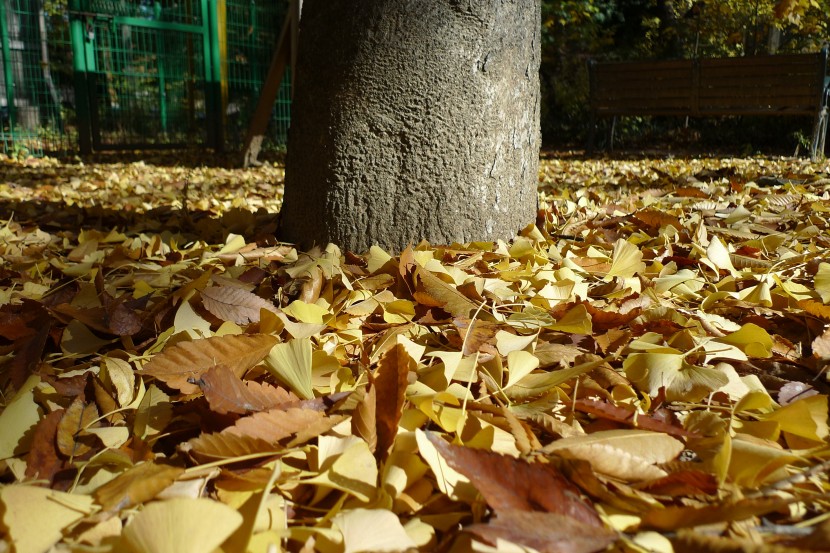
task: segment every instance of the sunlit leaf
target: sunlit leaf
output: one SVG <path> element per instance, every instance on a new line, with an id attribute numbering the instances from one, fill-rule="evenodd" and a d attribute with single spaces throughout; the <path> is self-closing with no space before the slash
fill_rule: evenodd
<path id="1" fill-rule="evenodd" d="M 207 310 L 220 319 L 234 322 L 238 324 L 246 324 L 250 322 L 259 322 L 261 309 L 265 309 L 273 312 L 277 312 L 276 306 L 254 294 L 236 286 L 213 286 L 205 288 L 201 292 L 202 302 Z"/>
<path id="2" fill-rule="evenodd" d="M 646 267 L 642 260 L 643 255 L 637 246 L 628 241 L 623 239 L 618 239 L 614 245 L 611 267 L 605 277 L 605 280 L 610 280 L 615 277 L 626 278 L 630 278 L 639 273 L 644 272 Z"/>
<path id="3" fill-rule="evenodd" d="M 295 339 L 277 345 L 273 347 L 265 360 L 268 370 L 293 392 L 303 399 L 309 399 L 315 396 L 311 385 L 312 371 L 312 347 L 309 337 L 300 339 Z"/>
<path id="4" fill-rule="evenodd" d="M 169 386 L 179 389 L 182 393 L 191 394 L 198 392 L 200 387 L 195 383 L 205 371 L 218 364 L 222 364 L 230 368 L 233 373 L 239 376 L 265 358 L 277 341 L 275 337 L 263 334 L 257 335 L 230 335 L 213 337 L 199 340 L 180 342 L 154 356 L 142 368 L 141 373 L 155 377 Z"/>
<path id="5" fill-rule="evenodd" d="M 588 461 L 596 471 L 615 477 L 630 480 L 643 480 L 663 477 L 667 474 L 655 465 L 673 460 L 684 448 L 684 443 L 666 434 L 642 430 L 610 430 L 595 432 L 588 435 L 561 439 L 545 447 L 545 451 Z"/>
<path id="6" fill-rule="evenodd" d="M 126 471 L 97 489 L 94 493 L 95 500 L 107 511 L 117 511 L 152 499 L 160 492 L 171 484 L 184 472 L 183 468 L 147 462 Z"/>
<path id="7" fill-rule="evenodd" d="M 341 512 L 332 518 L 332 522 L 343 534 L 345 553 L 356 553 L 369 551 L 378 552 L 396 552 L 415 548 L 416 544 L 407 534 L 397 517 L 390 511 L 383 509 L 353 509 Z"/>
<path id="8" fill-rule="evenodd" d="M 750 357 L 766 358 L 771 356 L 773 343 L 769 334 L 762 328 L 752 323 L 747 323 L 741 327 L 741 329 L 726 336 L 717 339 L 717 341 L 736 346 L 743 351 Z"/>
<path id="9" fill-rule="evenodd" d="M 144 507 L 125 527 L 123 533 L 124 543 L 135 553 L 202 553 L 214 550 L 222 544 L 242 522 L 242 517 L 238 512 L 219 502 L 206 499 L 177 498 L 164 501 L 154 502 Z"/>
<path id="10" fill-rule="evenodd" d="M 715 368 L 698 366 L 687 363 L 683 355 L 674 353 L 633 353 L 628 355 L 624 361 L 623 366 L 627 377 L 651 395 L 656 396 L 660 389 L 666 389 L 666 397 L 670 400 L 697 401 L 728 383 L 728 377 L 722 372 Z"/>
<path id="11" fill-rule="evenodd" d="M 8 537 L 15 550 L 22 553 L 46 552 L 61 539 L 63 530 L 71 524 L 92 513 L 92 497 L 85 495 L 70 494 L 41 487 L 25 485 L 5 485 L 0 490 L 0 501 L 3 507 L 2 524 L 8 532 Z"/>

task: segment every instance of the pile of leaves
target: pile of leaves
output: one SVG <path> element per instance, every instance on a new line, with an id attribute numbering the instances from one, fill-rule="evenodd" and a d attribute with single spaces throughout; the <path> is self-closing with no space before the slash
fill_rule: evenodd
<path id="1" fill-rule="evenodd" d="M 271 164 L 251 171 L 173 167 L 146 163 L 81 165 L 45 160 L 3 161 L 0 188 L 0 360 L 3 409 L 0 415 L 0 551 L 264 552 L 457 551 L 651 551 L 826 550 L 830 537 L 827 366 L 830 356 L 830 233 L 830 163 L 760 159 L 542 160 L 539 220 L 511 242 L 415 246 L 394 257 L 376 247 L 365 253 L 341 252 L 334 246 L 303 253 L 273 238 L 283 170 Z"/>

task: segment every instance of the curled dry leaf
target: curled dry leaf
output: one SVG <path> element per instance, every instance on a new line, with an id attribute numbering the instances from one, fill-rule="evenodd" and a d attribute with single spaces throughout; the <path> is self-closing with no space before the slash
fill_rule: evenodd
<path id="1" fill-rule="evenodd" d="M 374 377 L 374 386 L 376 390 L 376 413 L 377 455 L 381 458 L 385 458 L 387 452 L 392 445 L 398 432 L 398 424 L 402 416 L 409 371 L 415 369 L 415 364 L 403 345 L 398 343 L 381 358 Z"/>
<path id="2" fill-rule="evenodd" d="M 201 390 L 195 382 L 208 370 L 219 363 L 226 366 L 238 377 L 265 358 L 277 341 L 276 337 L 264 334 L 254 335 L 231 335 L 219 336 L 188 342 L 180 342 L 154 356 L 145 364 L 140 373 L 152 376 L 171 387 L 178 389 L 185 394 L 194 394 Z"/>
<path id="3" fill-rule="evenodd" d="M 57 428 L 57 442 L 60 452 L 67 457 L 81 456 L 91 450 L 94 442 L 85 430 L 98 419 L 98 410 L 95 404 L 85 404 L 81 398 L 77 397 L 63 414 Z"/>

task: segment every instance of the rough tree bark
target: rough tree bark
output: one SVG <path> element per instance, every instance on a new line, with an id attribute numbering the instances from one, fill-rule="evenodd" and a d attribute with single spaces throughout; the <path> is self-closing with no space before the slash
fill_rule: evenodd
<path id="1" fill-rule="evenodd" d="M 281 238 L 305 246 L 333 242 L 351 251 L 362 252 L 374 243 L 394 252 L 425 239 L 434 244 L 511 238 L 534 218 L 540 136 L 539 125 L 540 0 L 304 0 L 301 22 L 295 88 L 287 157 L 285 195 L 281 219 Z"/>

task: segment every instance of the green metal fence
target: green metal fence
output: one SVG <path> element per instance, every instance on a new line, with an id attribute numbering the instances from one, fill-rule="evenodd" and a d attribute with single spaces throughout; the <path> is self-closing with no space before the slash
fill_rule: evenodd
<path id="1" fill-rule="evenodd" d="M 227 136 L 229 144 L 240 145 L 244 139 L 248 122 L 256 106 L 257 99 L 269 66 L 274 47 L 288 9 L 288 1 L 263 2 L 259 0 L 228 0 L 226 10 L 228 86 L 227 127 Z M 289 122 L 290 96 L 290 84 L 287 73 L 272 113 L 269 136 L 274 145 L 285 144 Z"/>
<path id="2" fill-rule="evenodd" d="M 7 153 L 18 151 L 39 154 L 46 150 L 64 150 L 77 140 L 67 107 L 71 102 L 73 93 L 71 80 L 70 41 L 67 25 L 63 24 L 66 8 L 59 2 L 42 3 L 38 0 L 0 0 L 0 144 L 0 151 Z"/>
<path id="3" fill-rule="evenodd" d="M 71 0 L 17 0 L 0 0 L 0 102 L 2 151 L 61 152 L 188 146 L 203 146 L 232 150 L 239 149 L 264 79 L 287 6 L 287 0 Z M 288 125 L 288 86 L 286 81 L 273 112 L 269 136 L 271 145 L 284 144 Z"/>

